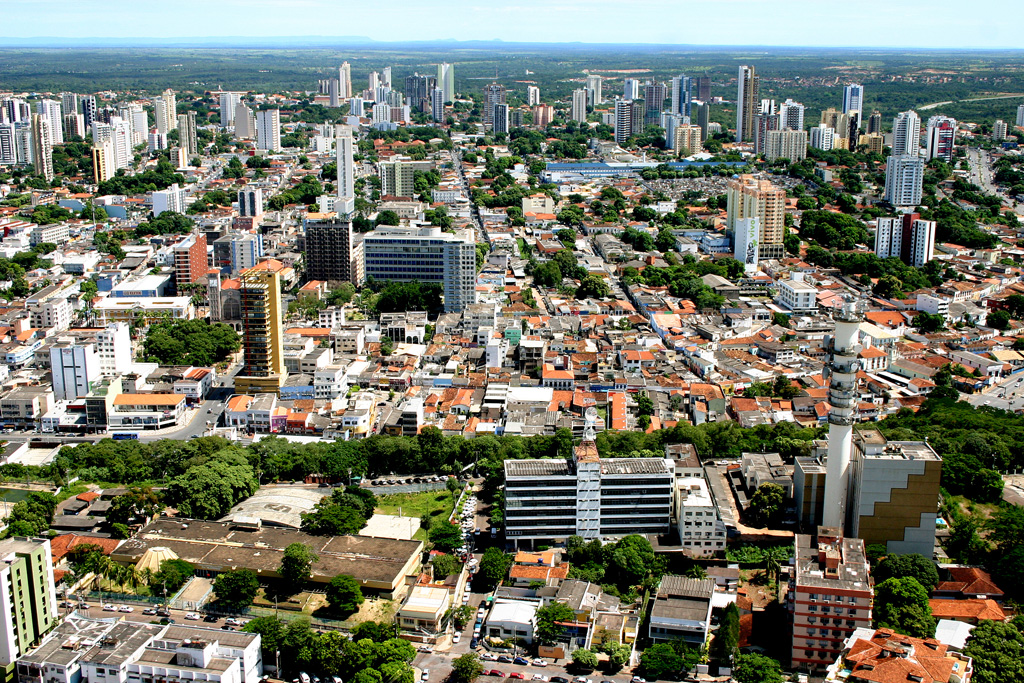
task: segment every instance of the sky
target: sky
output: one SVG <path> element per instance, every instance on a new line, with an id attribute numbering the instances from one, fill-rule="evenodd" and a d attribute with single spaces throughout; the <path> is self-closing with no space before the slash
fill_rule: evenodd
<path id="1" fill-rule="evenodd" d="M 0 22 L 0 38 L 74 37 L 162 38 L 236 36 L 362 36 L 379 41 L 464 40 L 498 40 L 519 42 L 646 43 L 664 44 L 914 48 L 1024 48 L 1024 32 L 1012 18 L 1019 16 L 1020 0 L 989 0 L 976 6 L 950 0 L 897 0 L 848 3 L 813 0 L 475 0 L 358 2 L 351 0 L 106 0 L 98 4 L 79 0 L 2 0 L 4 22 Z"/>

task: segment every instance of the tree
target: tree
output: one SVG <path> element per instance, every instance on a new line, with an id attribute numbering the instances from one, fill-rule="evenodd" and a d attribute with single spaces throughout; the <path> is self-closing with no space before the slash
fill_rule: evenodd
<path id="1" fill-rule="evenodd" d="M 497 548 L 490 547 L 486 549 L 481 559 L 477 576 L 484 586 L 492 588 L 507 577 L 509 569 L 512 563 L 512 558 Z"/>
<path id="2" fill-rule="evenodd" d="M 106 516 L 108 522 L 113 523 L 127 524 L 139 517 L 147 519 L 157 514 L 163 507 L 157 494 L 149 487 L 129 487 L 128 492 L 113 498 Z"/>
<path id="3" fill-rule="evenodd" d="M 673 677 L 681 671 L 684 665 L 684 660 L 669 643 L 658 643 L 647 648 L 640 657 L 640 668 L 645 677 L 653 679 Z"/>
<path id="4" fill-rule="evenodd" d="M 779 485 L 769 482 L 760 485 L 751 498 L 750 511 L 754 518 L 760 523 L 766 525 L 776 522 L 782 512 L 785 498 L 785 490 Z"/>
<path id="5" fill-rule="evenodd" d="M 329 497 L 325 497 L 316 504 L 312 512 L 302 514 L 302 530 L 313 535 L 331 536 L 357 534 L 366 524 L 368 519 L 372 516 L 376 501 L 371 492 L 356 486 L 343 489 L 335 489 Z"/>
<path id="6" fill-rule="evenodd" d="M 463 534 L 461 528 L 457 525 L 447 520 L 434 525 L 428 533 L 428 538 L 435 548 L 451 551 L 459 547 L 463 544 Z"/>
<path id="7" fill-rule="evenodd" d="M 920 638 L 934 637 L 935 623 L 928 600 L 928 594 L 924 587 L 913 577 L 887 579 L 876 586 L 874 612 L 876 626 L 880 628 L 890 628 L 900 633 Z"/>
<path id="8" fill-rule="evenodd" d="M 336 612 L 344 614 L 355 612 L 364 601 L 359 582 L 349 575 L 338 575 L 331 580 L 326 588 L 325 594 L 331 609 Z"/>
<path id="9" fill-rule="evenodd" d="M 919 554 L 912 553 L 901 555 L 888 555 L 872 573 L 876 583 L 881 583 L 890 578 L 911 577 L 915 578 L 921 586 L 930 591 L 938 585 L 939 577 L 936 565 L 929 559 Z"/>
<path id="10" fill-rule="evenodd" d="M 383 225 L 398 226 L 400 223 L 400 219 L 397 213 L 391 210 L 385 210 L 379 212 L 376 219 L 376 225 Z"/>
<path id="11" fill-rule="evenodd" d="M 888 298 L 903 298 L 903 284 L 895 275 L 884 275 L 878 279 L 873 288 L 873 293 L 879 297 Z"/>
<path id="12" fill-rule="evenodd" d="M 555 643 L 562 634 L 565 628 L 557 622 L 575 622 L 576 614 L 566 603 L 552 602 L 536 610 L 535 638 L 540 642 L 549 645 Z"/>
<path id="13" fill-rule="evenodd" d="M 450 678 L 455 683 L 473 683 L 483 672 L 483 667 L 477 655 L 471 651 L 452 660 Z"/>
<path id="14" fill-rule="evenodd" d="M 217 605 L 222 606 L 230 610 L 240 611 L 245 609 L 252 604 L 259 590 L 259 580 L 255 572 L 247 569 L 225 571 L 214 579 L 212 591 L 217 598 Z"/>
<path id="15" fill-rule="evenodd" d="M 986 321 L 986 326 L 999 330 L 1007 330 L 1010 325 L 1010 317 L 1009 313 L 1003 310 L 994 310 L 987 314 Z"/>
<path id="16" fill-rule="evenodd" d="M 382 357 L 390 357 L 394 350 L 394 344 L 393 340 L 388 337 L 382 337 L 380 343 L 380 353 Z"/>
<path id="17" fill-rule="evenodd" d="M 989 539 L 994 542 L 1001 553 L 1008 553 L 1024 544 L 1024 508 L 1013 505 L 1002 505 L 985 525 L 989 532 Z"/>
<path id="18" fill-rule="evenodd" d="M 983 619 L 971 632 L 964 649 L 964 654 L 972 658 L 974 671 L 971 680 L 976 683 L 999 683 L 1018 682 L 1024 680 L 1024 635 L 1014 624 Z"/>
<path id="19" fill-rule="evenodd" d="M 645 579 L 650 576 L 656 566 L 655 555 L 650 543 L 645 537 L 638 535 L 630 535 L 622 538 L 612 547 L 608 564 L 608 570 L 620 589 L 638 585 Z"/>
<path id="20" fill-rule="evenodd" d="M 183 516 L 204 519 L 214 519 L 224 515 L 236 504 L 253 494 L 258 488 L 255 472 L 242 451 L 231 448 L 227 448 L 213 454 L 208 460 L 192 466 L 171 481 L 166 491 L 166 498 Z"/>
<path id="21" fill-rule="evenodd" d="M 597 667 L 598 663 L 597 655 L 591 650 L 584 648 L 579 648 L 572 653 L 572 662 L 575 667 L 582 671 L 592 671 Z"/>
<path id="22" fill-rule="evenodd" d="M 146 362 L 157 362 L 163 365 L 183 365 L 210 366 L 226 359 L 241 348 L 240 336 L 228 325 L 221 323 L 210 323 L 201 319 L 193 320 L 172 320 L 157 323 L 151 326 L 143 342 L 143 351 Z"/>
<path id="23" fill-rule="evenodd" d="M 452 555 L 446 554 L 435 555 L 431 561 L 434 571 L 434 577 L 437 579 L 460 573 L 463 567 L 462 563 Z"/>
<path id="24" fill-rule="evenodd" d="M 643 415 L 650 416 L 654 414 L 654 405 L 650 397 L 645 394 L 639 394 L 636 400 L 637 406 L 637 415 Z"/>
<path id="25" fill-rule="evenodd" d="M 48 492 L 30 492 L 26 498 L 13 506 L 7 520 L 9 536 L 42 536 L 49 529 L 57 504 L 57 498 Z"/>
<path id="26" fill-rule="evenodd" d="M 194 574 L 194 565 L 184 560 L 176 558 L 161 561 L 158 569 L 153 575 L 149 582 L 150 591 L 155 595 L 173 596 Z"/>
<path id="27" fill-rule="evenodd" d="M 305 544 L 296 542 L 288 545 L 285 550 L 278 571 L 282 578 L 291 589 L 298 592 L 303 584 L 311 578 L 311 568 L 313 563 L 319 560 L 318 556 L 314 554 L 311 548 Z"/>
<path id="28" fill-rule="evenodd" d="M 536 266 L 533 271 L 533 281 L 535 285 L 543 287 L 554 287 L 559 285 L 564 277 L 558 264 L 553 261 L 549 261 Z"/>
<path id="29" fill-rule="evenodd" d="M 735 667 L 732 672 L 733 678 L 740 683 L 783 683 L 781 665 L 777 660 L 758 654 L 741 654 L 736 657 Z"/>
<path id="30" fill-rule="evenodd" d="M 712 660 L 721 666 L 731 666 L 735 655 L 739 639 L 739 612 L 735 603 L 731 603 L 724 608 L 719 621 L 719 626 L 710 647 L 709 654 Z"/>

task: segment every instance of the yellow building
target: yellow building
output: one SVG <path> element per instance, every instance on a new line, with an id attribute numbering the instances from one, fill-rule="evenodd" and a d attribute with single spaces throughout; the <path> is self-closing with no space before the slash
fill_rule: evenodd
<path id="1" fill-rule="evenodd" d="M 727 182 L 727 229 L 735 232 L 737 220 L 756 217 L 760 219 L 760 233 L 757 237 L 761 259 L 776 259 L 784 257 L 784 248 L 786 191 L 767 180 L 758 179 L 748 173 Z"/>
<path id="2" fill-rule="evenodd" d="M 877 133 L 871 133 L 873 134 L 860 135 L 858 142 L 858 146 L 867 146 L 867 153 L 877 154 L 881 155 L 883 153 L 884 139 L 882 135 Z"/>
<path id="3" fill-rule="evenodd" d="M 675 131 L 674 146 L 674 153 L 678 156 L 685 151 L 687 155 L 699 153 L 703 151 L 701 140 L 701 128 L 696 125 L 681 125 L 676 127 Z"/>
<path id="4" fill-rule="evenodd" d="M 285 266 L 272 258 L 240 273 L 240 296 L 242 327 L 243 368 L 235 378 L 235 392 L 239 394 L 278 393 L 287 376 L 284 363 L 281 294 L 281 272 Z"/>

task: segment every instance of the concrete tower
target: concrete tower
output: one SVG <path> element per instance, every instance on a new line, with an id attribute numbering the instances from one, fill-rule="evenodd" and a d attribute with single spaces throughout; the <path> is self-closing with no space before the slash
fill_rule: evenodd
<path id="1" fill-rule="evenodd" d="M 856 313 L 852 302 L 847 302 L 841 311 L 835 315 L 835 333 L 831 343 L 831 359 L 826 371 L 830 377 L 829 390 L 829 401 L 832 407 L 828 419 L 829 424 L 828 453 L 824 500 L 823 527 L 844 529 L 847 506 L 849 472 L 852 453 L 852 434 L 856 411 L 856 394 L 859 346 L 856 341 L 861 317 Z"/>

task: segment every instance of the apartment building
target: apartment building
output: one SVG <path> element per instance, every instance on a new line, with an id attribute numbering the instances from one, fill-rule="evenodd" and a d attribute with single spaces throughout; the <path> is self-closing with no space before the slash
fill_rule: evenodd
<path id="1" fill-rule="evenodd" d="M 0 541 L 0 666 L 7 668 L 8 676 L 13 663 L 41 640 L 43 636 L 55 626 L 58 620 L 58 612 L 51 554 L 50 540 L 42 538 L 11 537 Z"/>
<path id="2" fill-rule="evenodd" d="M 918 213 L 908 213 L 895 217 L 878 217 L 876 224 L 875 254 L 880 258 L 894 257 L 899 258 L 905 263 L 916 268 L 922 267 L 933 258 L 937 223 L 933 221 L 921 220 Z"/>
<path id="3" fill-rule="evenodd" d="M 242 327 L 242 343 L 244 362 L 242 369 L 235 379 L 235 392 L 241 394 L 278 393 L 287 376 L 284 363 L 281 292 L 281 272 L 284 264 L 275 260 L 267 260 L 242 273 L 240 277 L 240 296 Z"/>
<path id="4" fill-rule="evenodd" d="M 676 479 L 674 507 L 677 529 L 681 544 L 691 557 L 706 557 L 725 550 L 727 535 L 726 525 L 722 520 L 711 490 L 703 476 L 689 476 Z"/>
<path id="5" fill-rule="evenodd" d="M 796 273 L 792 279 L 778 281 L 777 286 L 776 303 L 790 311 L 797 312 L 813 312 L 817 310 L 817 288 L 801 279 L 802 274 Z"/>
<path id="6" fill-rule="evenodd" d="M 781 258 L 784 254 L 783 240 L 785 232 L 785 212 L 786 194 L 784 189 L 777 187 L 770 181 L 756 178 L 748 173 L 728 181 L 727 189 L 727 229 L 735 232 L 737 220 L 757 217 L 760 221 L 760 234 L 757 240 L 761 259 Z"/>
<path id="7" fill-rule="evenodd" d="M 307 276 L 310 280 L 328 282 L 335 286 L 343 282 L 353 282 L 353 241 L 352 224 L 350 220 L 333 217 L 304 220 Z"/>
<path id="8" fill-rule="evenodd" d="M 175 284 L 180 292 L 184 285 L 193 283 L 206 274 L 208 269 L 206 236 L 202 233 L 195 233 L 173 247 L 175 278 Z"/>

